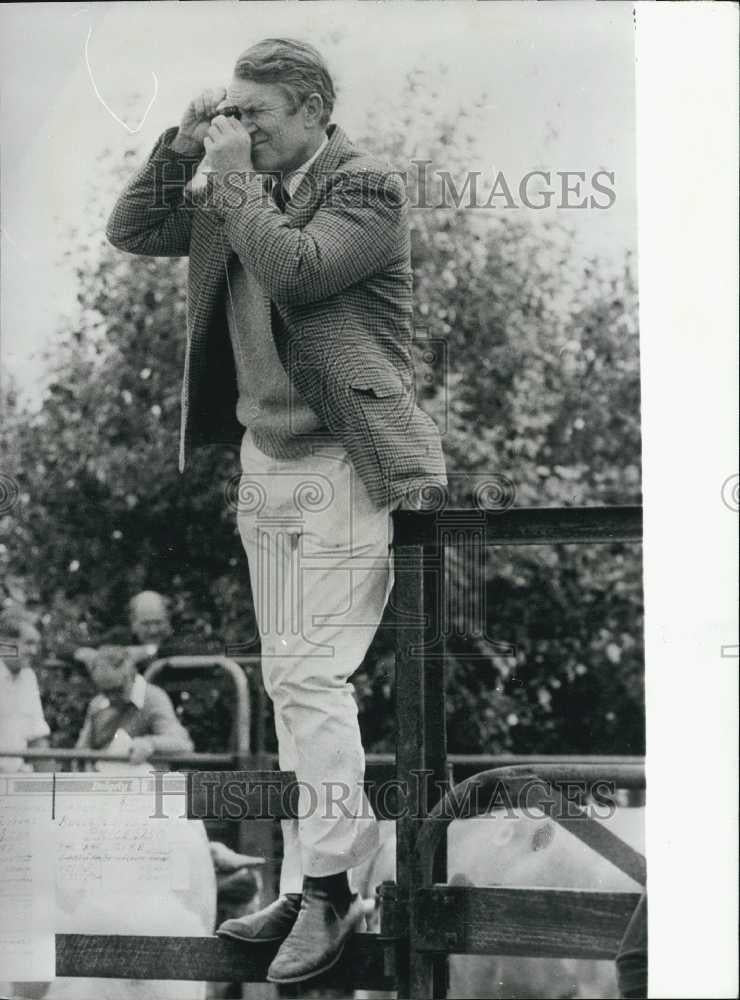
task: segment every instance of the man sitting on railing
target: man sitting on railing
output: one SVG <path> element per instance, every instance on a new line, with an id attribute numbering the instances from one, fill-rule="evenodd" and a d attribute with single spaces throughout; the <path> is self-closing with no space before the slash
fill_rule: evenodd
<path id="1" fill-rule="evenodd" d="M 16 750 L 20 752 L 29 748 L 48 748 L 49 727 L 44 717 L 38 685 L 32 662 L 39 649 L 40 635 L 31 622 L 19 614 L 6 610 L 0 616 L 0 636 L 4 660 L 0 658 L 0 750 Z M 0 772 L 15 772 L 31 768 L 24 765 L 22 757 L 0 757 Z M 44 764 L 40 762 L 39 769 L 44 769 Z"/>
<path id="2" fill-rule="evenodd" d="M 116 201 L 105 233 L 120 250 L 147 256 L 189 256 L 190 313 L 184 379 L 180 469 L 186 469 L 193 446 L 213 442 L 240 445 L 243 477 L 236 492 L 237 522 L 248 563 L 260 639 L 263 680 L 274 707 L 281 769 L 295 771 L 300 787 L 299 819 L 283 821 L 284 848 L 279 901 L 247 921 L 219 929 L 248 943 L 283 940 L 267 974 L 270 982 L 301 982 L 331 967 L 365 917 L 361 899 L 351 891 L 347 871 L 369 857 L 378 845 L 377 823 L 363 791 L 364 755 L 350 677 L 362 663 L 393 588 L 392 514 L 408 495 L 446 481 L 439 429 L 416 403 L 412 355 L 412 280 L 407 196 L 402 182 L 387 164 L 358 149 L 331 119 L 336 91 L 322 56 L 308 43 L 270 37 L 240 55 L 227 86 L 206 90 L 187 103 L 180 124 L 167 130 Z M 223 186 L 237 179 L 236 199 Z"/>
<path id="3" fill-rule="evenodd" d="M 154 756 L 191 752 L 193 748 L 192 740 L 177 718 L 170 698 L 162 689 L 148 682 L 137 672 L 135 658 L 126 647 L 104 646 L 93 655 L 87 665 L 98 693 L 89 704 L 85 720 L 77 742 L 77 749 L 107 749 L 127 753 L 132 764 L 141 764 Z"/>

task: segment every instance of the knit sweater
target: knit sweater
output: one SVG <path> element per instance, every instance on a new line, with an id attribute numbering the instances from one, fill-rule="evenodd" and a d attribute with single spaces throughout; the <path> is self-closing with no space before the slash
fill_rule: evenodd
<path id="1" fill-rule="evenodd" d="M 261 451 L 273 458 L 292 459 L 312 454 L 314 444 L 331 442 L 320 420 L 291 383 L 277 353 L 272 334 L 270 299 L 249 267 L 243 266 L 235 255 L 229 267 L 226 312 L 235 363 L 238 388 L 237 419 L 245 427 L 249 427 L 255 444 Z"/>

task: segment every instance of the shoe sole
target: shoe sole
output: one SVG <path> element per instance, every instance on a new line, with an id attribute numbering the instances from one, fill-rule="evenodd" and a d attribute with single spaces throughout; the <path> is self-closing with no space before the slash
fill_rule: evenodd
<path id="1" fill-rule="evenodd" d="M 251 938 L 242 936 L 230 931 L 223 931 L 217 930 L 216 935 L 223 938 L 228 938 L 246 944 L 261 944 L 274 943 L 278 941 L 283 941 L 288 936 L 287 932 L 284 936 Z"/>
<path id="2" fill-rule="evenodd" d="M 346 940 L 334 958 L 325 965 L 308 973 L 297 976 L 281 978 L 277 978 L 267 975 L 267 981 L 277 984 L 289 984 L 302 982 L 314 978 L 331 969 L 338 963 L 344 952 L 346 944 Z"/>

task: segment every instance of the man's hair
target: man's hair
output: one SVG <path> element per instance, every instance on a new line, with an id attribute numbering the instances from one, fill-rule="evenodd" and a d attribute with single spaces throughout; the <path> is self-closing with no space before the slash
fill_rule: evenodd
<path id="1" fill-rule="evenodd" d="M 140 604 L 142 604 L 146 601 L 155 601 L 159 603 L 164 611 L 166 616 L 169 617 L 170 610 L 168 601 L 165 596 L 154 591 L 142 591 L 133 596 L 128 603 L 129 619 L 133 619 Z"/>
<path id="2" fill-rule="evenodd" d="M 317 93 L 321 96 L 324 106 L 320 124 L 325 125 L 330 121 L 336 97 L 335 88 L 325 60 L 313 46 L 305 42 L 282 38 L 267 38 L 246 49 L 237 59 L 234 74 L 237 78 L 257 82 L 278 84 L 288 97 L 293 112 L 297 111 L 311 93 Z"/>

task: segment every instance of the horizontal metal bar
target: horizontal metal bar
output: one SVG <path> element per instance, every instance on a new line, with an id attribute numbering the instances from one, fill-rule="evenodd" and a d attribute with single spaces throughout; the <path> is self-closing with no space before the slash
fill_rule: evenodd
<path id="1" fill-rule="evenodd" d="M 222 654 L 176 654 L 165 656 L 154 661 L 150 666 L 156 666 L 159 670 L 169 666 L 173 669 L 196 670 L 209 666 L 216 665 L 230 673 L 233 668 L 234 664 L 247 665 L 260 665 L 260 656 L 246 657 L 232 657 Z"/>
<path id="2" fill-rule="evenodd" d="M 538 765 L 596 765 L 608 767 L 626 765 L 644 765 L 644 757 L 637 755 L 552 755 L 456 754 L 448 754 L 448 761 L 455 766 L 488 768 L 524 765 L 531 766 Z M 372 760 L 372 755 L 367 755 L 368 760 Z M 392 755 L 387 756 L 392 760 Z"/>
<path id="3" fill-rule="evenodd" d="M 613 959 L 630 918 L 640 898 L 640 893 L 603 892 L 563 889 L 451 886 L 436 885 L 417 891 L 415 898 L 415 934 L 411 945 L 418 950 L 464 954 Z"/>
<path id="4" fill-rule="evenodd" d="M 498 767 L 493 769 L 496 773 L 493 780 L 503 781 L 524 777 L 530 770 L 538 779 L 555 784 L 578 783 L 586 784 L 613 780 L 615 787 L 641 789 L 645 788 L 645 776 L 644 763 L 640 761 L 632 763 L 587 763 L 581 760 L 566 763 L 534 762 L 507 767 Z"/>
<path id="5" fill-rule="evenodd" d="M 452 508 L 423 512 L 398 510 L 393 512 L 394 524 L 394 549 L 421 544 L 431 546 L 448 543 L 450 533 L 458 534 L 467 531 L 481 535 L 485 545 L 532 545 L 588 543 L 640 542 L 642 538 L 642 508 L 638 506 L 602 506 L 558 508 L 513 508 L 502 512 L 462 508 Z"/>
<path id="6" fill-rule="evenodd" d="M 633 776 L 637 783 L 634 787 L 644 787 L 644 778 L 640 769 L 644 767 L 645 756 L 635 755 L 549 755 L 483 754 L 460 754 L 450 753 L 447 757 L 448 762 L 455 768 L 467 769 L 471 768 L 480 771 L 496 768 L 522 765 L 539 768 L 552 766 L 603 767 L 605 775 L 612 776 L 619 774 L 619 787 L 627 788 L 632 787 Z M 395 761 L 394 755 L 390 753 L 367 753 L 365 756 L 368 767 L 381 764 L 393 765 Z M 624 765 L 631 765 L 639 769 L 633 772 L 624 770 Z"/>
<path id="7" fill-rule="evenodd" d="M 37 760 L 82 761 L 99 761 L 119 763 L 130 762 L 128 755 L 120 753 L 111 753 L 86 749 L 60 748 L 51 747 L 43 749 L 27 749 L 22 751 L 10 750 L 0 750 L 0 758 L 19 757 L 29 761 Z M 197 753 L 179 754 L 174 753 L 166 756 L 153 756 L 148 763 L 171 763 L 181 766 L 235 765 L 238 756 L 233 753 Z"/>
<path id="8" fill-rule="evenodd" d="M 219 665 L 224 660 L 228 659 L 242 666 L 253 668 L 259 668 L 262 660 L 258 654 L 229 656 L 225 654 L 213 654 L 176 654 L 162 658 L 173 669 L 196 670 L 215 665 Z M 58 669 L 65 668 L 74 668 L 85 669 L 84 663 L 71 659 L 59 659 L 55 657 L 49 657 L 43 661 L 42 666 L 46 668 Z"/>
<path id="9" fill-rule="evenodd" d="M 480 770 L 498 767 L 522 765 L 550 765 L 561 764 L 619 766 L 625 764 L 644 765 L 644 756 L 574 755 L 534 755 L 448 754 L 448 760 L 453 766 L 474 767 Z M 124 755 L 107 753 L 100 751 L 50 747 L 43 749 L 37 748 L 22 750 L 0 750 L 0 757 L 21 757 L 27 760 L 45 760 L 55 758 L 62 760 L 98 760 L 120 762 L 129 759 Z M 166 760 L 180 766 L 236 763 L 236 754 L 227 752 L 173 754 L 165 758 L 153 757 L 153 761 Z M 395 767 L 395 756 L 391 753 L 369 753 L 365 755 L 368 770 L 377 767 Z M 278 754 L 264 754 L 261 759 L 277 766 Z"/>
<path id="10" fill-rule="evenodd" d="M 60 977 L 76 977 L 227 982 L 265 982 L 268 967 L 277 950 L 278 944 L 253 945 L 248 948 L 231 941 L 215 937 L 157 937 L 56 934 L 56 974 Z M 351 987 L 372 990 L 392 990 L 396 980 L 386 973 L 384 959 L 387 945 L 375 935 L 357 933 L 348 943 L 342 959 L 333 969 L 311 981 L 311 987 Z"/>
<path id="11" fill-rule="evenodd" d="M 205 654 L 181 654 L 177 653 L 163 658 L 169 666 L 171 660 L 173 670 L 201 670 L 205 667 L 212 666 L 224 659 L 229 659 L 243 667 L 258 669 L 262 660 L 257 655 L 247 656 L 227 656 L 219 653 Z M 78 660 L 72 659 L 61 660 L 54 656 L 50 656 L 41 663 L 42 668 L 56 670 L 69 669 L 85 670 L 85 664 Z"/>
<path id="12" fill-rule="evenodd" d="M 585 767 L 604 769 L 590 773 L 616 776 L 619 787 L 630 788 L 634 780 L 635 787 L 644 787 L 644 757 L 637 755 L 612 756 L 608 755 L 538 755 L 456 754 L 452 753 L 446 758 L 453 767 L 474 767 L 480 770 L 521 765 L 542 768 L 553 766 L 571 766 L 577 769 Z M 377 778 L 385 774 L 395 774 L 395 755 L 391 753 L 367 753 L 365 757 L 367 772 Z M 195 754 L 174 758 L 178 764 L 190 759 L 199 762 L 208 758 L 207 754 Z M 261 759 L 277 766 L 278 754 L 265 754 Z M 226 755 L 211 754 L 216 759 Z"/>

